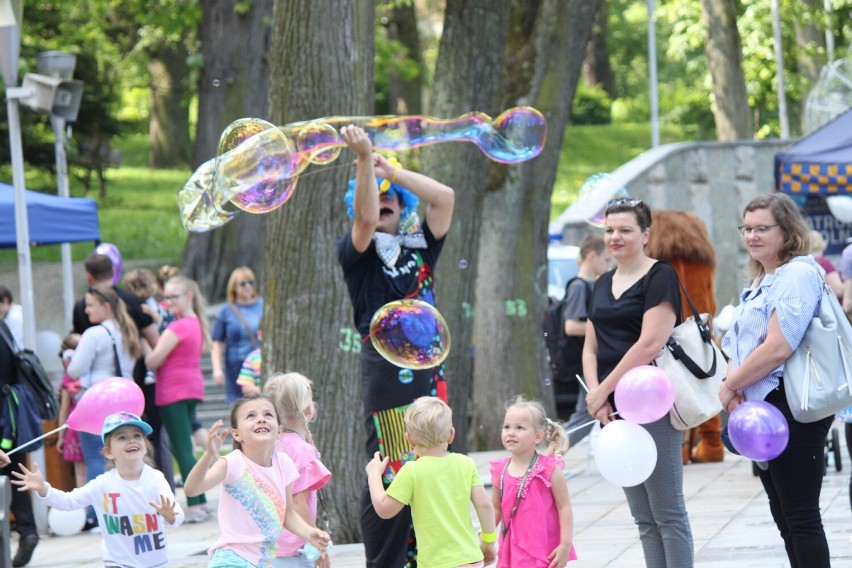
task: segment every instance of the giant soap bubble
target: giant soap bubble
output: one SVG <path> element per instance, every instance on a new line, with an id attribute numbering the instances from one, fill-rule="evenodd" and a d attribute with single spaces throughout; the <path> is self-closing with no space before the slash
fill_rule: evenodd
<path id="1" fill-rule="evenodd" d="M 387 303 L 375 313 L 370 323 L 370 338 L 377 351 L 387 360 L 397 366 L 410 369 L 428 369 L 440 364 L 448 356 L 450 348 L 450 334 L 443 316 L 431 305 L 421 300 L 407 299 Z"/>
<path id="2" fill-rule="evenodd" d="M 627 197 L 628 193 L 625 188 L 617 184 L 611 176 L 607 173 L 598 173 L 590 176 L 586 179 L 578 192 L 578 201 L 585 200 L 601 204 L 596 212 L 588 216 L 586 220 L 589 224 L 597 228 L 603 228 L 605 223 L 605 206 L 608 201 L 614 198 L 621 197 Z"/>
<path id="3" fill-rule="evenodd" d="M 351 124 L 363 127 L 377 150 L 400 151 L 436 143 L 460 141 L 472 142 L 492 160 L 503 163 L 519 163 L 536 157 L 542 151 L 546 138 L 546 121 L 540 112 L 530 107 L 515 107 L 504 112 L 494 119 L 482 112 L 471 112 L 454 119 L 446 120 L 423 116 L 329 117 L 277 127 L 263 120 L 252 118 L 239 119 L 227 126 L 220 139 L 217 157 L 200 165 L 177 196 L 182 221 L 187 230 L 200 233 L 226 224 L 240 210 L 255 213 L 265 213 L 281 207 L 292 195 L 299 176 L 310 164 L 327 165 L 336 159 L 345 144 L 338 131 L 341 127 Z"/>

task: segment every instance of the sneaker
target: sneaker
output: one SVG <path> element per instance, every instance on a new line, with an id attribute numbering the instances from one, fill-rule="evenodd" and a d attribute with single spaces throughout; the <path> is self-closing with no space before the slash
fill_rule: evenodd
<path id="1" fill-rule="evenodd" d="M 20 537 L 18 549 L 13 559 L 12 564 L 13 567 L 22 567 L 27 565 L 31 560 L 34 550 L 39 542 L 39 538 L 37 534 L 28 534 Z"/>
<path id="2" fill-rule="evenodd" d="M 208 513 L 204 505 L 197 505 L 188 507 L 185 517 L 184 522 L 189 523 L 200 523 L 206 521 L 208 517 Z"/>

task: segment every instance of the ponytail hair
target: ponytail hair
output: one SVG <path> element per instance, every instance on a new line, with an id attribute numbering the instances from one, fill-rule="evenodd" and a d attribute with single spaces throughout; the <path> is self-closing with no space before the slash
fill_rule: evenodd
<path id="1" fill-rule="evenodd" d="M 92 286 L 88 289 L 88 293 L 94 297 L 100 304 L 108 304 L 120 331 L 123 345 L 134 359 L 142 357 L 143 351 L 139 336 L 140 332 L 135 323 L 130 316 L 125 305 L 124 301 L 120 299 L 111 284 L 97 284 Z"/>
<path id="2" fill-rule="evenodd" d="M 190 294 L 191 300 L 191 309 L 198 320 L 201 326 L 203 341 L 202 347 L 204 352 L 209 351 L 212 345 L 209 320 L 206 314 L 207 307 L 206 302 L 200 291 L 198 284 L 193 280 L 185 276 L 179 274 L 169 279 L 166 283 L 174 285 L 181 289 L 182 292 Z"/>
<path id="3" fill-rule="evenodd" d="M 569 444 L 568 436 L 561 424 L 550 419 L 546 415 L 544 407 L 539 401 L 527 401 L 522 395 L 518 395 L 506 405 L 506 410 L 517 409 L 527 409 L 531 413 L 533 426 L 538 431 L 542 431 L 545 433 L 543 444 L 546 444 L 544 449 L 541 453 L 545 455 L 557 454 L 562 455 L 568 450 Z"/>

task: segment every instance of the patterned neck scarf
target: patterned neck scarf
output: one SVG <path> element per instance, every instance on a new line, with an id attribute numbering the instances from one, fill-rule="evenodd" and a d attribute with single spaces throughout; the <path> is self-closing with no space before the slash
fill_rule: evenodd
<path id="1" fill-rule="evenodd" d="M 393 268 L 398 260 L 403 246 L 412 249 L 423 249 L 427 248 L 425 237 L 417 213 L 414 212 L 407 216 L 396 235 L 380 232 L 374 232 L 374 239 L 378 256 L 386 267 Z"/>

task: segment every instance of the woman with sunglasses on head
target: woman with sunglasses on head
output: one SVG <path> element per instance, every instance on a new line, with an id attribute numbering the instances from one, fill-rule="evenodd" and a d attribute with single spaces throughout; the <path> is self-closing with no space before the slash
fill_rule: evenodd
<path id="1" fill-rule="evenodd" d="M 616 265 L 615 269 L 600 276 L 594 287 L 583 353 L 583 370 L 590 390 L 587 399 L 589 413 L 605 425 L 616 418 L 614 394 L 617 383 L 628 370 L 651 363 L 670 337 L 681 313 L 681 299 L 677 275 L 672 266 L 647 256 L 644 251 L 650 237 L 652 216 L 649 207 L 639 199 L 619 198 L 609 202 L 605 211 L 605 243 Z M 639 485 L 624 488 L 630 510 L 638 527 L 646 564 L 650 568 L 690 568 L 694 562 L 693 541 L 683 493 L 682 434 L 671 425 L 668 414 L 657 421 L 642 425 L 651 435 L 657 448 L 657 462 L 651 476 Z"/>
<path id="2" fill-rule="evenodd" d="M 156 370 L 157 374 L 155 397 L 160 416 L 169 436 L 171 450 L 177 462 L 184 481 L 196 463 L 193 447 L 192 434 L 196 405 L 204 400 L 204 379 L 201 367 L 201 353 L 210 347 L 209 327 L 205 316 L 206 304 L 198 289 L 198 285 L 191 279 L 178 275 L 165 282 L 163 297 L 176 319 L 167 325 L 153 350 L 145 358 L 146 367 Z M 186 523 L 203 522 L 207 517 L 206 499 L 204 493 L 187 499 Z"/>
<path id="3" fill-rule="evenodd" d="M 77 401 L 86 390 L 104 379 L 119 376 L 133 380 L 133 372 L 136 361 L 143 353 L 138 330 L 125 305 L 110 283 L 92 285 L 85 295 L 85 313 L 93 325 L 83 332 L 66 370 L 69 377 L 80 380 L 80 389 L 75 397 Z M 86 481 L 92 481 L 105 471 L 105 462 L 102 453 L 103 443 L 100 436 L 82 431 L 78 435 L 86 466 Z M 98 526 L 94 512 L 91 508 L 87 514 L 87 528 Z"/>
<path id="4" fill-rule="evenodd" d="M 750 257 L 748 268 L 750 283 L 743 291 L 733 317 L 733 323 L 723 340 L 722 349 L 730 358 L 727 376 L 720 389 L 720 401 L 729 413 L 745 400 L 762 400 L 776 407 L 786 418 L 789 429 L 789 441 L 783 452 L 770 462 L 759 462 L 758 474 L 769 498 L 770 511 L 781 535 L 792 568 L 821 568 L 830 566 L 829 550 L 820 515 L 820 495 L 823 479 L 825 439 L 834 417 L 830 416 L 816 422 L 800 423 L 793 418 L 785 394 L 785 361 L 799 345 L 812 319 L 818 312 L 825 282 L 823 271 L 809 253 L 810 243 L 809 228 L 794 201 L 784 194 L 772 193 L 754 198 L 746 205 L 740 230 Z"/>
<path id="5" fill-rule="evenodd" d="M 243 395 L 237 381 L 243 362 L 251 351 L 258 348 L 260 344 L 257 334 L 263 312 L 264 303 L 262 298 L 258 296 L 258 288 L 254 272 L 249 267 L 243 266 L 233 270 L 227 283 L 227 303 L 220 308 L 215 321 L 212 333 L 212 348 L 211 355 L 214 381 L 220 385 L 224 385 L 226 390 L 226 401 L 228 405 Z"/>

